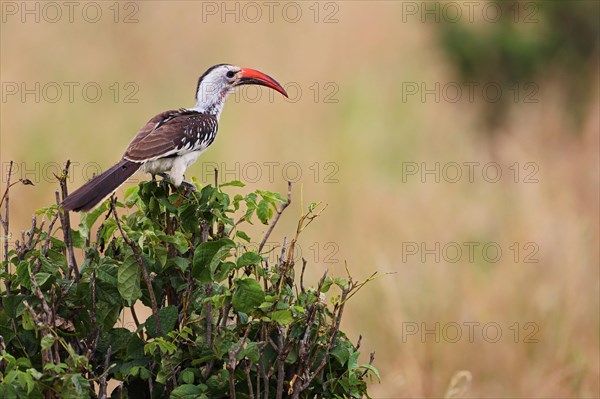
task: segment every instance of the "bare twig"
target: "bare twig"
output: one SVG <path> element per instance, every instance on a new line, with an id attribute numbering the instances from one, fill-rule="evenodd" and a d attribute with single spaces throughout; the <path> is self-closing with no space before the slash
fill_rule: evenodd
<path id="1" fill-rule="evenodd" d="M 283 239 L 281 251 L 279 259 L 279 265 L 281 266 L 283 264 L 284 260 L 287 243 L 287 236 L 284 236 L 284 239 Z"/>
<path id="2" fill-rule="evenodd" d="M 138 332 L 138 336 L 143 340 L 144 340 L 144 335 L 142 330 L 140 330 L 139 329 L 140 323 L 135 310 L 135 306 L 131 306 L 130 309 L 132 317 L 136 326 L 136 330 L 139 330 Z"/>
<path id="3" fill-rule="evenodd" d="M 97 298 L 96 273 L 96 269 L 94 268 L 91 275 L 90 282 L 92 297 L 92 305 L 90 310 L 88 311 L 90 318 L 91 331 L 88 340 L 91 344 L 88 344 L 88 351 L 89 357 L 90 359 L 96 349 L 97 344 L 100 332 L 99 326 L 97 324 L 97 320 L 96 316 L 97 312 Z"/>
<path id="4" fill-rule="evenodd" d="M 209 300 L 205 303 L 206 319 L 206 342 L 208 347 L 212 349 L 213 341 L 213 325 L 212 304 Z M 203 374 L 204 380 L 208 379 L 212 373 L 213 368 L 215 360 L 211 359 L 207 365 L 205 369 Z M 206 287 L 206 296 L 208 297 L 212 295 L 212 287 L 207 284 Z"/>
<path id="5" fill-rule="evenodd" d="M 110 344 L 105 355 L 104 364 L 104 370 L 100 378 L 98 395 L 98 399 L 107 399 L 107 375 L 109 370 L 110 364 L 110 359 L 112 351 L 112 347 Z"/>
<path id="6" fill-rule="evenodd" d="M 246 375 L 247 386 L 248 384 L 249 399 L 254 399 L 253 385 L 250 373 L 251 373 L 252 362 L 248 360 L 245 365 L 244 370 L 244 371 Z"/>
<path id="7" fill-rule="evenodd" d="M 38 230 L 37 225 L 37 220 L 34 214 L 32 217 L 32 221 L 30 230 L 26 234 L 22 230 L 21 237 L 21 242 L 17 241 L 15 244 L 17 251 L 17 257 L 19 260 L 23 260 L 29 252 L 35 248 L 39 242 L 43 227 L 45 226 L 43 221 Z M 41 266 L 41 261 L 38 257 L 36 264 L 35 273 Z M 36 238 L 36 228 L 38 232 Z"/>
<path id="8" fill-rule="evenodd" d="M 51 333 L 45 321 L 45 316 L 42 316 L 36 313 L 32 306 L 28 302 L 27 300 L 23 300 L 23 305 L 27 310 L 30 314 L 34 321 L 38 326 L 41 325 L 42 336 L 45 336 Z M 41 351 L 42 365 L 44 366 L 47 364 L 53 364 L 52 350 L 46 349 Z"/>
<path id="9" fill-rule="evenodd" d="M 288 181 L 288 187 L 287 200 L 285 203 L 281 203 L 277 210 L 276 214 L 260 244 L 258 249 L 258 253 L 260 253 L 280 218 L 283 211 L 290 205 L 291 201 L 291 193 L 292 185 L 291 181 Z"/>
<path id="10" fill-rule="evenodd" d="M 287 357 L 289 351 L 286 347 L 285 342 L 286 339 L 285 334 L 285 327 L 281 326 L 278 326 L 278 342 L 277 371 L 277 382 L 276 399 L 282 399 L 283 395 L 283 388 L 285 376 L 285 361 Z"/>
<path id="11" fill-rule="evenodd" d="M 267 367 L 265 359 L 265 351 L 261 349 L 261 353 L 258 366 L 259 374 L 263 381 L 264 386 L 263 399 L 269 399 L 270 395 L 269 394 L 269 380 L 270 376 L 265 369 Z M 269 335 L 269 327 L 263 324 L 261 327 L 261 341 L 266 342 Z M 259 395 L 260 391 L 257 390 L 257 397 L 261 397 Z M 257 383 L 257 386 L 260 387 L 260 384 Z"/>
<path id="12" fill-rule="evenodd" d="M 57 212 L 52 218 L 47 231 L 47 236 L 42 249 L 42 255 L 47 256 L 49 250 L 49 246 L 51 239 L 52 235 L 52 231 L 56 221 L 58 220 L 60 211 L 59 213 L 57 210 Z"/>
<path id="13" fill-rule="evenodd" d="M 96 234 L 96 241 L 94 247 L 96 251 L 100 250 L 100 252 L 104 252 L 105 241 L 101 234 L 104 227 L 105 223 L 111 215 L 112 213 L 112 208 L 109 208 L 109 209 L 104 218 L 104 219 L 98 228 Z M 89 244 L 89 241 L 90 237 L 88 237 L 87 239 L 86 248 Z"/>
<path id="14" fill-rule="evenodd" d="M 9 269 L 8 257 L 9 235 L 9 191 L 11 186 L 10 182 L 11 178 L 13 165 L 13 161 L 10 161 L 7 177 L 7 183 L 5 191 L 0 202 L 0 207 L 5 201 L 5 215 L 3 219 L 0 215 L 0 221 L 2 225 L 4 233 L 2 238 L 3 244 L 4 255 L 5 271 L 8 275 Z M 5 279 L 5 284 L 7 295 L 9 294 L 10 290 L 10 286 L 9 279 Z"/>
<path id="15" fill-rule="evenodd" d="M 317 299 L 321 296 L 321 291 L 328 273 L 327 269 L 319 282 L 317 290 L 315 294 L 317 301 L 310 305 L 304 334 L 298 346 L 299 365 L 296 373 L 297 377 L 291 385 L 288 394 L 294 398 L 298 399 L 301 392 L 307 388 L 315 377 L 321 371 L 321 367 L 311 373 L 311 368 L 309 360 L 309 356 L 311 352 L 310 345 L 310 337 L 313 325 L 316 321 L 317 307 L 322 306 Z M 324 362 L 326 361 L 330 350 L 335 341 L 335 337 L 339 328 L 339 322 L 341 319 L 341 313 L 337 312 L 338 322 L 332 328 L 332 339 L 322 358 Z"/>
<path id="16" fill-rule="evenodd" d="M 326 209 L 326 205 L 317 213 L 314 212 L 314 207 L 313 209 L 309 209 L 308 213 L 302 215 L 298 221 L 296 233 L 290 244 L 286 265 L 288 267 L 293 266 L 293 256 L 296 244 L 299 238 L 300 233 L 308 226 L 312 223 L 312 221 L 318 217 Z"/>
<path id="17" fill-rule="evenodd" d="M 61 223 L 64 236 L 64 240 L 67 250 L 67 259 L 69 275 L 74 274 L 76 283 L 79 281 L 79 272 L 74 253 L 70 224 L 70 216 L 69 212 L 63 210 L 61 218 Z M 59 182 L 62 200 L 57 199 L 57 204 L 60 205 L 60 202 L 68 196 L 67 184 L 67 180 L 70 164 L 70 160 L 67 160 L 61 176 L 56 176 Z"/>
<path id="18" fill-rule="evenodd" d="M 51 316 L 51 324 L 49 324 L 53 327 L 57 326 L 57 322 L 56 318 L 57 312 L 56 306 L 57 302 L 55 292 L 55 286 L 51 286 L 51 307 L 52 311 Z M 59 349 L 58 340 L 54 340 L 54 360 L 57 364 L 61 362 Z"/>
<path id="19" fill-rule="evenodd" d="M 206 242 L 208 239 L 209 234 L 210 230 L 210 225 L 204 220 L 203 219 L 200 223 L 201 233 L 201 242 Z"/>
<path id="20" fill-rule="evenodd" d="M 243 348 L 248 337 L 250 330 L 250 324 L 246 329 L 246 330 L 241 340 L 239 345 L 236 349 L 229 352 L 229 361 L 226 367 L 229 372 L 230 397 L 232 399 L 236 399 L 235 380 L 234 374 L 236 367 L 237 361 L 237 357 Z"/>
<path id="21" fill-rule="evenodd" d="M 301 292 L 304 293 L 305 293 L 304 282 L 304 276 L 307 263 L 306 259 L 303 256 L 302 261 L 302 268 L 300 276 L 300 282 Z"/>
<path id="22" fill-rule="evenodd" d="M 43 316 L 37 316 L 31 307 L 28 308 L 34 319 L 38 318 L 37 323 L 42 324 L 42 334 L 43 336 L 51 334 L 49 326 L 53 319 L 53 313 L 44 296 L 42 291 L 35 278 L 31 273 L 30 278 L 34 294 L 38 297 L 42 306 L 43 312 Z M 41 351 L 42 359 L 43 364 L 53 363 L 53 358 L 52 351 L 49 349 Z M 30 305 L 27 303 L 26 307 Z"/>
<path id="23" fill-rule="evenodd" d="M 37 225 L 37 219 L 35 215 L 32 216 L 32 221 L 30 230 L 28 233 L 28 237 L 26 242 L 23 236 L 23 243 L 25 244 L 26 248 L 27 251 L 33 248 L 32 244 L 34 239 L 35 232 Z"/>

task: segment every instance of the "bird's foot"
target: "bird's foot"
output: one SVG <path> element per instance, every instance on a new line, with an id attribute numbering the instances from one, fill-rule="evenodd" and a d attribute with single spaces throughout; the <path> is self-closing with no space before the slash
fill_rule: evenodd
<path id="1" fill-rule="evenodd" d="M 192 191 L 196 192 L 197 190 L 196 186 L 192 183 L 183 180 L 180 185 L 186 189 L 186 191 Z M 174 184 L 171 178 L 168 174 L 163 172 L 164 173 L 160 173 L 157 175 L 163 178 L 162 182 Z"/>
<path id="2" fill-rule="evenodd" d="M 196 186 L 192 183 L 186 181 L 182 181 L 181 186 L 182 186 L 187 190 L 195 192 L 197 192 L 197 190 Z"/>
<path id="3" fill-rule="evenodd" d="M 158 182 L 159 186 L 166 190 L 171 182 L 169 175 L 165 173 L 160 173 L 156 174 L 156 176 L 160 176 L 162 179 L 159 181 Z"/>
<path id="4" fill-rule="evenodd" d="M 163 172 L 156 174 L 161 177 L 162 177 L 163 181 L 164 180 L 170 181 L 171 180 L 169 175 L 167 173 Z M 153 177 L 155 176 L 154 174 Z"/>

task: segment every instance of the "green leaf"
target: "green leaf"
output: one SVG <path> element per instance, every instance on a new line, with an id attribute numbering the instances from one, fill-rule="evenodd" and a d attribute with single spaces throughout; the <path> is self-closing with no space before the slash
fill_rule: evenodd
<path id="1" fill-rule="evenodd" d="M 273 302 L 267 301 L 264 302 L 260 304 L 259 309 L 265 312 L 266 312 L 273 307 Z"/>
<path id="2" fill-rule="evenodd" d="M 43 374 L 37 370 L 33 368 L 28 368 L 27 371 L 27 373 L 31 375 L 34 379 L 39 380 L 41 377 L 42 379 Z"/>
<path id="3" fill-rule="evenodd" d="M 249 313 L 257 308 L 264 300 L 265 294 L 260 285 L 256 280 L 249 278 L 236 280 L 236 285 L 237 287 L 232 298 L 232 305 L 236 311 L 244 313 Z"/>
<path id="4" fill-rule="evenodd" d="M 179 386 L 171 392 L 170 399 L 204 399 L 208 397 L 205 394 L 207 387 L 203 385 L 184 384 Z"/>
<path id="5" fill-rule="evenodd" d="M 78 397 L 80 398 L 89 397 L 89 393 L 84 396 L 84 390 L 86 386 L 89 387 L 89 382 L 80 374 L 73 374 L 70 379 L 75 389 Z"/>
<path id="6" fill-rule="evenodd" d="M 192 204 L 186 204 L 184 203 L 178 208 L 179 218 L 183 227 L 187 231 L 196 232 L 198 229 L 199 222 L 197 212 L 198 208 Z"/>
<path id="7" fill-rule="evenodd" d="M 119 357 L 121 352 L 125 352 L 129 341 L 131 337 L 135 337 L 135 334 L 129 330 L 125 328 L 118 327 L 112 329 L 107 332 L 102 332 L 98 346 L 98 350 L 102 353 L 106 352 L 109 346 L 111 347 L 112 353 L 114 356 Z"/>
<path id="8" fill-rule="evenodd" d="M 190 369 L 185 369 L 181 374 L 181 378 L 184 383 L 189 384 L 193 384 L 194 382 L 195 377 L 194 376 L 194 372 Z"/>
<path id="9" fill-rule="evenodd" d="M 137 196 L 139 189 L 139 185 L 135 185 L 137 186 L 132 186 L 126 189 L 124 193 L 124 199 L 128 199 L 131 195 L 135 194 Z"/>
<path id="10" fill-rule="evenodd" d="M 51 282 L 54 278 L 51 274 L 43 272 L 39 272 L 35 274 L 35 279 L 37 283 L 42 289 L 47 287 L 44 286 L 47 281 L 51 278 L 52 278 Z"/>
<path id="11" fill-rule="evenodd" d="M 331 355 L 335 357 L 341 365 L 345 365 L 348 360 L 350 356 L 350 354 L 349 350 L 346 346 L 344 341 L 342 341 L 334 347 L 331 351 Z"/>
<path id="12" fill-rule="evenodd" d="M 103 229 L 102 232 L 102 238 L 105 242 L 109 242 L 110 239 L 116 230 L 117 230 L 118 226 L 115 220 L 113 219 L 107 219 L 104 223 Z"/>
<path id="13" fill-rule="evenodd" d="M 168 306 L 163 308 L 158 311 L 158 315 L 160 320 L 160 324 L 162 328 L 163 336 L 164 336 L 174 328 L 178 320 L 178 314 L 176 306 Z M 158 336 L 156 325 L 156 320 L 152 314 L 145 322 L 146 329 L 149 337 L 154 338 Z"/>
<path id="14" fill-rule="evenodd" d="M 272 217 L 273 213 L 273 207 L 272 209 L 271 204 L 268 200 L 264 199 L 259 202 L 259 203 L 256 210 L 259 220 L 264 224 L 268 224 L 268 220 Z"/>
<path id="15" fill-rule="evenodd" d="M 164 234 L 160 233 L 156 236 L 161 240 L 165 242 L 173 244 L 177 250 L 181 253 L 185 253 L 189 248 L 189 244 L 187 238 L 180 232 L 178 231 L 171 235 Z"/>
<path id="16" fill-rule="evenodd" d="M 71 229 L 71 239 L 73 247 L 81 249 L 84 249 L 85 242 L 85 238 L 82 236 L 80 231 Z"/>
<path id="17" fill-rule="evenodd" d="M 358 358 L 360 354 L 360 352 L 358 351 L 356 351 L 350 355 L 348 362 L 348 371 L 352 372 L 353 371 L 357 368 L 358 368 Z"/>
<path id="18" fill-rule="evenodd" d="M 35 323 L 29 311 L 25 311 L 22 316 L 22 323 L 24 330 L 33 330 L 35 326 Z"/>
<path id="19" fill-rule="evenodd" d="M 340 288 L 343 290 L 344 288 L 345 290 L 348 285 L 348 281 L 345 279 L 341 277 L 336 277 L 333 282 Z"/>
<path id="20" fill-rule="evenodd" d="M 138 359 L 144 356 L 143 348 L 144 348 L 145 341 L 140 338 L 137 334 L 131 334 L 128 340 L 126 348 L 126 353 L 128 358 L 133 359 Z"/>
<path id="21" fill-rule="evenodd" d="M 294 320 L 293 316 L 289 310 L 279 310 L 271 313 L 269 316 L 272 320 L 278 322 L 278 323 L 283 325 L 287 325 L 291 324 Z"/>
<path id="22" fill-rule="evenodd" d="M 149 370 L 148 369 L 144 367 L 140 367 L 139 370 L 139 375 L 142 380 L 146 381 L 150 378 L 151 374 Z"/>
<path id="23" fill-rule="evenodd" d="M 10 318 L 15 318 L 17 315 L 17 310 L 18 306 L 22 304 L 24 299 L 27 298 L 23 295 L 2 295 L 2 305 L 6 314 Z"/>
<path id="24" fill-rule="evenodd" d="M 214 273 L 218 265 L 225 256 L 228 255 L 231 249 L 235 248 L 235 244 L 232 240 L 225 238 L 223 239 L 201 243 L 195 250 L 193 260 L 193 268 L 192 275 L 204 283 L 208 283 L 212 281 L 214 276 Z"/>
<path id="25" fill-rule="evenodd" d="M 250 265 L 259 265 L 262 259 L 256 252 L 247 252 L 243 254 L 237 259 L 237 267 L 240 268 Z"/>
<path id="26" fill-rule="evenodd" d="M 369 364 L 363 364 L 359 367 L 362 369 L 365 369 L 369 371 L 374 374 L 378 381 L 381 382 L 381 380 L 379 372 L 375 367 Z"/>
<path id="27" fill-rule="evenodd" d="M 237 231 L 236 236 L 246 241 L 246 242 L 250 242 L 251 240 L 251 239 L 245 232 L 241 231 Z"/>
<path id="28" fill-rule="evenodd" d="M 23 372 L 18 372 L 18 378 L 19 384 L 22 388 L 26 389 L 27 394 L 30 394 L 34 387 L 35 387 L 35 383 L 31 375 Z"/>
<path id="29" fill-rule="evenodd" d="M 43 215 L 50 219 L 55 215 L 58 209 L 58 206 L 59 205 L 55 204 L 48 207 L 44 207 L 37 210 L 35 212 L 36 215 Z"/>
<path id="30" fill-rule="evenodd" d="M 260 357 L 260 351 L 258 346 L 256 342 L 247 342 L 245 347 L 244 348 L 240 353 L 239 358 L 240 359 L 246 358 L 255 363 L 259 361 Z"/>
<path id="31" fill-rule="evenodd" d="M 169 257 L 168 250 L 166 247 L 160 246 L 153 246 L 151 252 L 155 253 L 154 254 L 154 261 L 158 263 L 161 267 L 165 266 Z"/>
<path id="32" fill-rule="evenodd" d="M 30 359 L 22 357 L 21 357 L 17 359 L 16 362 L 17 367 L 22 368 L 31 368 L 32 366 Z"/>
<path id="33" fill-rule="evenodd" d="M 245 187 L 245 184 L 242 182 L 238 180 L 232 180 L 234 181 L 227 182 L 219 185 L 219 187 L 233 186 L 238 187 Z"/>
<path id="34" fill-rule="evenodd" d="M 99 302 L 97 305 L 97 322 L 102 326 L 107 329 L 113 327 L 120 315 L 121 311 L 121 307 L 116 305 L 105 302 Z M 118 298 L 118 294 L 114 296 Z"/>
<path id="35" fill-rule="evenodd" d="M 328 292 L 329 289 L 333 283 L 333 281 L 331 277 L 327 276 L 323 282 L 322 289 L 321 287 L 321 292 L 324 293 Z"/>
<path id="36" fill-rule="evenodd" d="M 214 274 L 213 278 L 214 282 L 220 282 L 224 280 L 229 275 L 230 271 L 235 269 L 236 268 L 236 264 L 232 262 L 221 262 Z"/>
<path id="37" fill-rule="evenodd" d="M 129 255 L 118 269 L 118 290 L 121 297 L 131 305 L 137 300 L 142 297 L 142 292 L 140 286 L 140 278 L 141 274 L 139 266 L 134 255 Z"/>
<path id="38" fill-rule="evenodd" d="M 154 340 L 144 345 L 144 352 L 148 354 L 154 354 L 156 351 L 156 349 L 159 349 L 160 353 L 169 355 L 173 354 L 177 351 L 177 347 L 174 343 L 167 341 L 160 337 L 159 337 Z M 159 375 L 164 372 L 164 368 L 162 371 L 159 371 Z M 162 375 L 163 382 L 166 375 Z M 157 375 L 157 382 L 159 379 Z"/>
<path id="39" fill-rule="evenodd" d="M 261 195 L 264 199 L 268 200 L 274 204 L 276 201 L 281 203 L 285 203 L 287 201 L 278 193 L 277 193 L 265 190 L 257 190 L 256 192 Z"/>
<path id="40" fill-rule="evenodd" d="M 41 341 L 41 349 L 43 350 L 47 350 L 51 348 L 54 345 L 55 339 L 54 335 L 48 334 L 44 336 Z"/>
<path id="41" fill-rule="evenodd" d="M 181 257 L 174 257 L 176 258 L 171 258 L 168 260 L 183 272 L 186 272 L 189 266 L 189 259 Z"/>
<path id="42" fill-rule="evenodd" d="M 79 231 L 82 237 L 89 238 L 89 233 L 93 225 L 100 215 L 104 213 L 107 209 L 107 203 L 103 201 L 103 203 L 92 211 L 88 213 L 82 213 L 80 217 Z"/>

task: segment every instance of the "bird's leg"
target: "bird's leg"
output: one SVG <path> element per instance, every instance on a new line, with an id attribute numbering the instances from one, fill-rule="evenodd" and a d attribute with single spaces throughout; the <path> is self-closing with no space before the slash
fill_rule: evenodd
<path id="1" fill-rule="evenodd" d="M 164 172 L 163 172 L 156 174 L 161 177 L 162 177 L 162 181 L 161 179 L 160 184 L 161 185 L 166 189 L 168 183 L 169 184 L 171 181 L 170 176 L 166 173 Z"/>

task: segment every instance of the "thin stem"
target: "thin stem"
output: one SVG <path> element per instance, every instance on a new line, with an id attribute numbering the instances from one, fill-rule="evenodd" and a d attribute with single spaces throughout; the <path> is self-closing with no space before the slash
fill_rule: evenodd
<path id="1" fill-rule="evenodd" d="M 229 352 L 229 361 L 227 365 L 227 368 L 229 372 L 230 397 L 232 399 L 236 399 L 235 380 L 234 374 L 236 367 L 237 357 L 243 348 L 248 337 L 250 330 L 250 326 L 248 326 L 241 340 L 239 345 L 236 349 Z"/>
<path id="2" fill-rule="evenodd" d="M 74 253 L 70 224 L 70 215 L 68 211 L 63 211 L 61 219 L 62 228 L 63 230 L 64 240 L 67 250 L 67 259 L 69 275 L 73 273 L 75 277 L 75 281 L 78 282 L 80 277 L 78 268 Z M 61 176 L 56 176 L 59 182 L 63 202 L 68 195 L 67 184 L 68 171 L 70 166 L 70 160 L 67 160 Z"/>
<path id="3" fill-rule="evenodd" d="M 290 205 L 291 201 L 291 195 L 292 183 L 288 180 L 288 186 L 287 201 L 281 204 L 277 210 L 276 214 L 260 244 L 258 250 L 259 254 L 262 250 L 282 214 L 285 209 Z"/>
<path id="4" fill-rule="evenodd" d="M 104 370 L 100 379 L 98 395 L 98 399 L 107 399 L 107 375 L 109 370 L 110 364 L 110 359 L 112 351 L 112 347 L 113 346 L 109 345 L 105 357 L 104 366 Z"/>
<path id="5" fill-rule="evenodd" d="M 8 255 L 9 237 L 9 191 L 11 186 L 10 182 L 11 178 L 13 165 L 13 161 L 10 161 L 7 178 L 7 184 L 6 189 L 0 202 L 0 207 L 5 200 L 5 216 L 3 219 L 0 215 L 0 221 L 2 225 L 4 232 L 2 239 L 3 241 L 5 271 L 8 275 L 9 269 Z M 7 295 L 9 295 L 10 289 L 10 283 L 8 277 L 5 281 L 5 284 Z"/>

